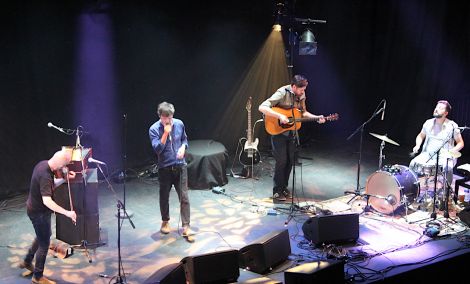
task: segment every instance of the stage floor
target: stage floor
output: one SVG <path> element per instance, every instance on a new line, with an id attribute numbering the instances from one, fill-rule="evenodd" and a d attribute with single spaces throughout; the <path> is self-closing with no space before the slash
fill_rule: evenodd
<path id="1" fill-rule="evenodd" d="M 410 205 L 407 214 L 401 210 L 394 215 L 384 214 L 374 208 L 364 211 L 366 200 L 343 192 L 356 190 L 357 156 L 353 151 L 333 145 L 323 146 L 316 145 L 299 151 L 301 165 L 296 166 L 295 200 L 291 203 L 275 204 L 271 200 L 273 159 L 263 152 L 261 163 L 254 167 L 254 178 L 238 178 L 230 176 L 228 183 L 215 190 L 190 190 L 191 214 L 191 225 L 196 241 L 190 244 L 180 235 L 178 202 L 176 194 L 173 190 L 170 198 L 172 231 L 167 236 L 158 232 L 161 224 L 158 202 L 158 178 L 135 168 L 136 175 L 126 182 L 126 207 L 133 213 L 134 230 L 126 219 L 122 222 L 121 239 L 122 269 L 128 283 L 141 283 L 162 266 L 179 261 L 185 257 L 230 249 L 239 249 L 276 230 L 288 229 L 292 254 L 285 263 L 273 269 L 266 277 L 283 282 L 285 270 L 301 263 L 338 258 L 347 260 L 345 267 L 345 277 L 355 282 L 371 282 L 383 279 L 398 279 L 404 272 L 416 270 L 434 263 L 444 269 L 437 273 L 446 279 L 461 279 L 462 274 L 451 274 L 444 264 L 451 259 L 468 259 L 470 254 L 470 235 L 467 226 L 454 216 L 463 207 L 452 204 L 449 208 L 450 218 L 444 218 L 441 211 L 437 211 L 436 220 L 430 219 L 430 210 L 420 211 L 416 202 Z M 89 250 L 89 258 L 84 249 L 75 249 L 74 254 L 64 259 L 48 256 L 45 275 L 59 283 L 114 283 L 115 279 L 109 278 L 118 275 L 118 228 L 116 198 L 122 200 L 124 184 L 118 183 L 111 184 L 117 195 L 113 194 L 106 183 L 99 182 L 99 218 L 101 241 L 105 244 Z M 34 236 L 33 228 L 25 212 L 25 194 L 1 202 L 0 215 L 1 244 L 0 257 L 5 260 L 0 266 L 0 283 L 31 283 L 30 278 L 21 277 L 22 271 L 17 268 Z M 326 214 L 343 214 L 352 212 L 359 214 L 359 239 L 354 243 L 316 248 L 303 237 L 302 225 L 312 216 Z M 375 172 L 376 162 L 375 147 L 372 151 L 364 153 L 360 182 L 362 188 L 366 185 L 368 177 Z M 440 226 L 438 237 L 432 238 L 422 234 L 430 220 Z M 243 282 L 261 275 L 241 269 L 238 281 Z M 418 275 L 421 280 L 436 279 L 435 275 L 428 272 L 422 272 Z M 404 164 L 405 156 L 397 154 L 395 161 L 389 164 Z M 236 174 L 241 172 L 240 166 L 235 163 L 232 171 Z M 55 218 L 53 218 L 53 242 L 58 242 L 55 238 Z M 404 279 L 416 279 L 416 275 Z"/>

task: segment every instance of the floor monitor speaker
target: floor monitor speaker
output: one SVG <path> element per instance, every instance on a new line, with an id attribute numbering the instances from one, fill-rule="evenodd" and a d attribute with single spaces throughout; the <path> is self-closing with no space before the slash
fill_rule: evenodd
<path id="1" fill-rule="evenodd" d="M 289 235 L 287 229 L 273 231 L 257 240 L 252 244 L 246 246 L 239 250 L 239 267 L 256 273 L 263 274 L 270 271 L 274 267 L 285 261 L 291 253 L 291 249 Z"/>
<path id="2" fill-rule="evenodd" d="M 359 215 L 354 213 L 355 214 L 341 214 L 318 216 L 310 218 L 303 224 L 302 228 L 305 238 L 313 243 L 317 246 L 322 244 L 355 242 L 359 236 Z"/>
<path id="3" fill-rule="evenodd" d="M 213 283 L 227 283 L 236 282 L 240 274 L 238 266 L 238 250 L 227 250 L 217 252 L 193 256 L 188 256 L 181 260 L 184 266 L 187 280 L 190 284 Z"/>

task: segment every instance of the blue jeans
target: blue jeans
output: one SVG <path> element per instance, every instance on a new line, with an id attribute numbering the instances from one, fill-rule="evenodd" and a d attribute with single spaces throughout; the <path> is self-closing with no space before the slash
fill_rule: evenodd
<path id="1" fill-rule="evenodd" d="M 175 166 L 171 167 L 159 168 L 159 176 L 160 190 L 159 199 L 161 216 L 163 221 L 170 221 L 169 206 L 169 196 L 172 185 L 174 185 L 176 191 L 179 199 L 180 205 L 180 211 L 182 223 L 182 226 L 189 225 L 190 221 L 190 206 L 188 194 L 188 187 L 187 166 Z"/>
<path id="2" fill-rule="evenodd" d="M 295 150 L 294 137 L 280 134 L 271 136 L 272 150 L 273 156 L 275 160 L 275 169 L 273 178 L 274 184 L 273 190 L 273 194 L 280 193 L 287 188 L 290 175 L 292 168 L 294 164 L 294 154 Z"/>
<path id="3" fill-rule="evenodd" d="M 39 213 L 27 213 L 32 223 L 36 234 L 36 236 L 24 260 L 27 263 L 31 263 L 36 255 L 35 268 L 33 273 L 35 278 L 38 279 L 43 276 L 44 267 L 50 243 L 51 229 L 51 212 Z"/>

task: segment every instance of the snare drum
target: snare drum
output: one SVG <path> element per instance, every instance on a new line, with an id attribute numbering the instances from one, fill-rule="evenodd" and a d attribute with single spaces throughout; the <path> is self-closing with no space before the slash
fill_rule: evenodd
<path id="1" fill-rule="evenodd" d="M 400 165 L 394 165 L 392 166 L 386 166 L 381 170 L 377 171 L 369 176 L 366 183 L 366 192 L 369 196 L 369 204 L 377 211 L 386 214 L 391 214 L 397 209 L 414 201 L 418 194 L 419 184 L 416 174 L 406 166 Z"/>
<path id="2" fill-rule="evenodd" d="M 414 167 L 413 166 L 413 171 L 415 172 L 417 176 L 421 177 L 422 176 L 427 176 L 427 177 L 436 175 L 436 168 L 435 164 L 424 164 L 416 163 Z M 438 165 L 438 174 L 441 174 L 443 169 L 442 166 L 443 165 Z"/>

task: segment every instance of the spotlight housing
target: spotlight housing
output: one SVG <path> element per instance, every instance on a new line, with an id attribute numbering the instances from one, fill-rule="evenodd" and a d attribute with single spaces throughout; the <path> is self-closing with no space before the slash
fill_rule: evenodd
<path id="1" fill-rule="evenodd" d="M 314 35 L 312 31 L 308 28 L 303 32 L 301 36 L 301 40 L 299 43 L 299 55 L 316 55 L 317 51 L 317 43 Z"/>

